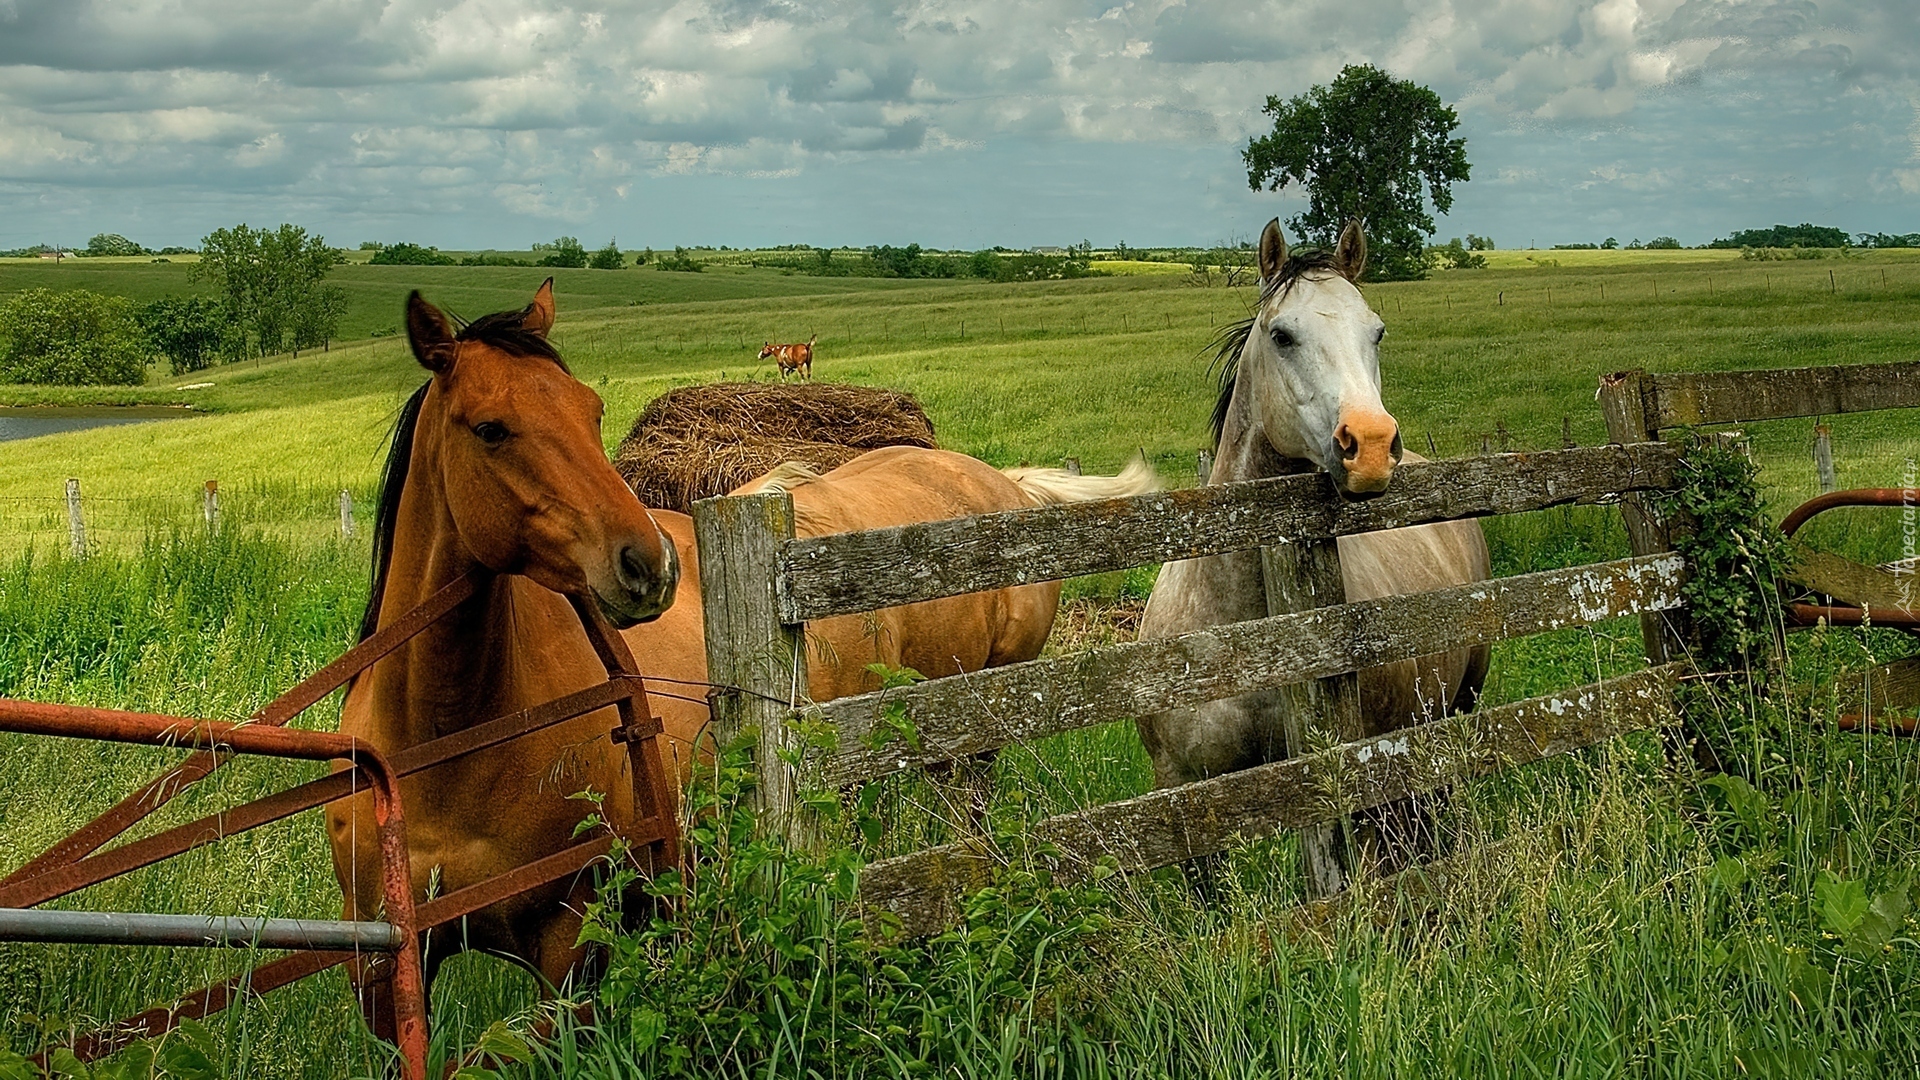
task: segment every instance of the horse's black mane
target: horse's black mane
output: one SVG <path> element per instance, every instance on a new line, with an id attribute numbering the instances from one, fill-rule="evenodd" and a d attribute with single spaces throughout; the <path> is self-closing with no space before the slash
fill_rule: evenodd
<path id="1" fill-rule="evenodd" d="M 1208 370 L 1218 372 L 1218 394 L 1211 418 L 1211 427 L 1216 453 L 1223 437 L 1225 424 L 1235 388 L 1239 358 L 1246 344 L 1259 309 L 1275 296 L 1285 292 L 1302 275 L 1311 271 L 1339 272 L 1333 250 L 1311 249 L 1289 256 L 1273 280 L 1263 282 L 1259 300 L 1246 318 L 1234 322 L 1221 329 L 1209 347 L 1214 354 Z"/>
<path id="2" fill-rule="evenodd" d="M 370 637 L 377 629 L 392 550 L 400 500 L 409 471 L 417 421 L 431 380 L 420 386 L 405 403 L 394 428 L 378 494 L 372 560 L 371 589 L 358 632 L 360 641 Z M 532 311 L 532 306 L 516 311 L 496 312 L 465 323 L 454 317 L 459 327 L 454 340 L 484 344 L 516 356 L 547 359 L 569 372 L 569 368 L 549 340 L 526 329 L 525 321 Z"/>

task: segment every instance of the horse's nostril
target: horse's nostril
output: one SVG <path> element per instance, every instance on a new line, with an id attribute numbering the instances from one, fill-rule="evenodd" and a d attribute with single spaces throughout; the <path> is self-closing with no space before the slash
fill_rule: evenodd
<path id="1" fill-rule="evenodd" d="M 1351 459 L 1357 455 L 1359 448 L 1359 442 L 1346 424 L 1341 424 L 1336 429 L 1334 436 L 1336 444 L 1344 458 Z"/>
<path id="2" fill-rule="evenodd" d="M 650 585 L 653 575 L 641 553 L 632 545 L 623 548 L 620 554 L 620 566 L 624 584 L 636 591 Z"/>

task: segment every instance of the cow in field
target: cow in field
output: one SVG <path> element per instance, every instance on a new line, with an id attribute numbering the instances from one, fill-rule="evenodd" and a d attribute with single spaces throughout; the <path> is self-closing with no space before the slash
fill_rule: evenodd
<path id="1" fill-rule="evenodd" d="M 783 382 L 790 373 L 799 373 L 801 377 L 810 380 L 814 344 L 817 340 L 817 333 L 804 343 L 782 344 L 766 342 L 759 354 L 760 359 L 774 358 Z"/>

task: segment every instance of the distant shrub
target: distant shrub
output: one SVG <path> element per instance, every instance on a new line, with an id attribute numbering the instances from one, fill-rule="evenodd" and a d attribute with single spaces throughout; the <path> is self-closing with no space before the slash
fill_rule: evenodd
<path id="1" fill-rule="evenodd" d="M 1662 236 L 1648 242 L 1645 247 L 1650 250 L 1677 250 L 1683 248 L 1678 240 L 1669 236 Z"/>
<path id="2" fill-rule="evenodd" d="M 86 290 L 56 291 L 41 288 L 22 291 L 0 306 L 0 381 L 67 385 L 138 384 L 144 381 L 148 348 L 129 299 L 104 296 Z"/>
<path id="3" fill-rule="evenodd" d="M 604 270 L 613 270 L 622 269 L 626 265 L 624 256 L 614 241 L 610 240 L 606 246 L 595 251 L 590 257 L 587 264 L 590 268 Z"/>
<path id="4" fill-rule="evenodd" d="M 654 265 L 657 270 L 696 273 L 704 271 L 704 266 L 692 257 L 691 252 L 677 245 L 672 256 L 662 255 L 655 258 Z"/>
<path id="5" fill-rule="evenodd" d="M 1426 255 L 1429 266 L 1444 269 L 1486 269 L 1487 262 L 1484 256 L 1464 246 L 1459 238 L 1454 238 L 1446 245 L 1429 246 L 1426 250 Z"/>
<path id="6" fill-rule="evenodd" d="M 370 260 L 370 265 L 455 265 L 456 261 L 452 256 L 441 253 L 436 247 L 424 247 L 406 241 L 381 247 Z"/>
<path id="7" fill-rule="evenodd" d="M 145 248 L 121 235 L 102 233 L 91 237 L 83 254 L 88 257 L 135 256 L 150 254 Z"/>
<path id="8" fill-rule="evenodd" d="M 178 375 L 207 368 L 218 359 L 223 338 L 228 331 L 221 304 L 209 297 L 180 298 L 169 296 L 149 303 L 140 311 L 138 319 L 152 349 L 168 360 L 172 374 Z"/>
<path id="9" fill-rule="evenodd" d="M 1839 253 L 1839 249 L 1815 248 L 1742 247 L 1741 251 L 1741 259 L 1759 261 L 1814 260 L 1831 257 Z"/>
<path id="10" fill-rule="evenodd" d="M 546 252 L 538 261 L 538 265 L 563 268 L 585 268 L 587 264 L 587 253 L 577 238 L 562 235 L 549 244 L 534 244 L 534 252 Z"/>
<path id="11" fill-rule="evenodd" d="M 156 254 L 165 255 L 183 255 L 198 254 L 198 249 L 179 246 L 167 246 L 159 250 Z"/>
<path id="12" fill-rule="evenodd" d="M 487 253 L 465 256 L 460 261 L 460 266 L 504 266 L 525 267 L 535 265 L 531 261 L 498 254 Z"/>
<path id="13" fill-rule="evenodd" d="M 1569 244 L 1556 244 L 1552 245 L 1552 250 L 1598 250 L 1600 246 L 1592 243 L 1571 243 Z"/>

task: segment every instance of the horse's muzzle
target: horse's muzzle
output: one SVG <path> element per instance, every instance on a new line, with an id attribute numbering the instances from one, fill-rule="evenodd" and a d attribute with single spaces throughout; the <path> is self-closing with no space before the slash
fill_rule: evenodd
<path id="1" fill-rule="evenodd" d="M 617 626 L 622 628 L 654 620 L 671 607 L 676 595 L 679 573 L 679 561 L 672 540 L 662 533 L 659 538 L 661 550 L 657 564 L 647 558 L 640 549 L 632 545 L 623 547 L 615 563 L 617 588 L 605 590 L 593 589 L 594 597 L 603 614 Z"/>

